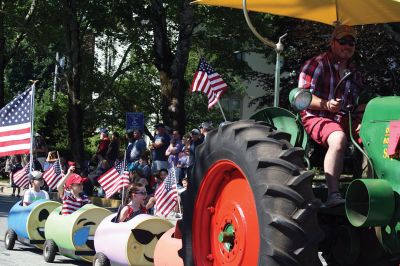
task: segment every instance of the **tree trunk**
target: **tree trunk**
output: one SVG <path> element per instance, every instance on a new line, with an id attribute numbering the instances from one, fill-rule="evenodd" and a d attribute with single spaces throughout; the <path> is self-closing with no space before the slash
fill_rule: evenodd
<path id="1" fill-rule="evenodd" d="M 82 127 L 83 115 L 80 98 L 80 89 L 81 83 L 80 79 L 81 75 L 81 52 L 80 31 L 80 27 L 78 23 L 76 0 L 63 0 L 64 18 L 64 27 L 65 41 L 68 61 L 67 68 L 67 77 L 66 84 L 68 92 L 68 101 L 69 103 L 68 108 L 67 121 L 69 132 L 69 137 L 73 159 L 76 163 L 78 168 L 83 169 L 84 154 L 83 131 Z"/>
<path id="2" fill-rule="evenodd" d="M 186 120 L 184 100 L 185 95 L 188 85 L 185 81 L 184 76 L 187 66 L 192 34 L 194 23 L 194 12 L 193 8 L 190 4 L 191 0 L 184 0 L 181 7 L 181 18 L 178 42 L 175 55 L 172 54 L 168 35 L 165 10 L 162 0 L 151 0 L 152 14 L 152 18 L 154 38 L 155 65 L 159 71 L 161 86 L 161 107 L 163 122 L 179 130 L 182 135 L 185 131 Z"/>

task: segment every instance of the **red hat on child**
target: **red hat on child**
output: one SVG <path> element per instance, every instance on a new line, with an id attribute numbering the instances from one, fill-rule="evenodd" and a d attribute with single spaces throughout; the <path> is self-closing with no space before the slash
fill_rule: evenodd
<path id="1" fill-rule="evenodd" d="M 80 184 L 85 182 L 89 179 L 80 176 L 80 175 L 74 173 L 73 172 L 67 180 L 65 184 L 67 188 L 70 188 L 72 184 Z"/>

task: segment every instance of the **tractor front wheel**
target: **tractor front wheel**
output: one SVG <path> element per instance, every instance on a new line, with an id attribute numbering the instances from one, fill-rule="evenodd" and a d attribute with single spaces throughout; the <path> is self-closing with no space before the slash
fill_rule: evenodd
<path id="1" fill-rule="evenodd" d="M 313 195 L 311 184 L 313 173 L 305 170 L 303 163 L 303 151 L 290 145 L 290 134 L 277 131 L 264 124 L 251 121 L 240 121 L 225 125 L 209 133 L 204 143 L 197 148 L 195 166 L 184 203 L 184 233 L 183 238 L 185 265 L 316 265 L 320 265 L 317 253 L 317 246 L 323 235 L 318 226 L 316 213 L 320 203 Z"/>

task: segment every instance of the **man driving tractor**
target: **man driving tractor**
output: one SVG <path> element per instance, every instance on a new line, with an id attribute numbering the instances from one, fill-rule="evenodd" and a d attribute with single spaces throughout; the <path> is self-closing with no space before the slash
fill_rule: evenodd
<path id="1" fill-rule="evenodd" d="M 309 89 L 312 94 L 312 100 L 309 108 L 301 112 L 302 122 L 306 131 L 315 142 L 327 148 L 327 152 L 324 159 L 324 168 L 328 189 L 328 197 L 325 203 L 325 207 L 332 207 L 344 203 L 338 187 L 340 175 L 342 171 L 344 154 L 348 140 L 349 132 L 347 106 L 354 105 L 361 87 L 361 75 L 357 70 L 352 58 L 355 52 L 356 38 L 356 31 L 352 27 L 345 25 L 339 25 L 334 30 L 330 39 L 330 49 L 326 52 L 308 60 L 302 67 L 299 79 L 299 88 Z M 355 117 L 353 124 L 354 126 L 352 132 L 356 134 L 358 142 L 360 142 L 358 135 L 360 127 L 361 116 L 359 111 L 359 117 Z M 339 84 L 340 80 L 344 78 L 343 82 Z"/>

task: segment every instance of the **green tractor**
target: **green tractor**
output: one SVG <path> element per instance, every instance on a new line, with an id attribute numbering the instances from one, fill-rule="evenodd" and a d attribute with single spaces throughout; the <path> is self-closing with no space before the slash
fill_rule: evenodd
<path id="1" fill-rule="evenodd" d="M 328 193 L 314 182 L 314 172 L 309 170 L 310 163 L 305 155 L 308 138 L 296 114 L 277 106 L 266 108 L 253 115 L 252 120 L 225 123 L 208 134 L 205 142 L 197 148 L 193 175 L 184 202 L 182 253 L 186 265 L 321 265 L 321 255 L 328 265 L 400 265 L 400 181 L 400 153 L 396 148 L 400 133 L 393 127 L 400 118 L 400 97 L 377 97 L 368 102 L 363 118 L 360 135 L 363 140 L 364 150 L 359 148 L 369 162 L 374 178 L 356 178 L 342 186 L 346 193 L 346 204 L 333 208 L 321 208 L 322 199 L 319 195 Z M 307 92 L 297 89 L 291 92 L 290 97 L 295 109 L 300 110 L 308 107 L 310 96 Z M 279 42 L 276 46 L 278 65 L 279 61 Z M 222 6 L 224 1 L 214 0 Z M 235 3 L 240 1 L 232 0 L 225 3 Z M 208 3 L 213 0 L 201 0 Z"/>

